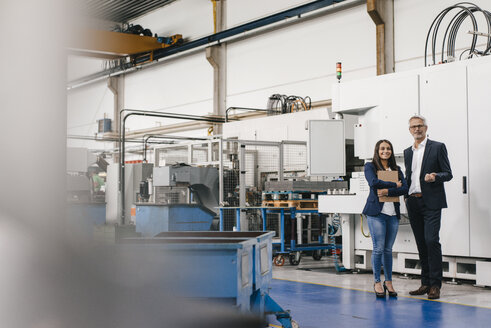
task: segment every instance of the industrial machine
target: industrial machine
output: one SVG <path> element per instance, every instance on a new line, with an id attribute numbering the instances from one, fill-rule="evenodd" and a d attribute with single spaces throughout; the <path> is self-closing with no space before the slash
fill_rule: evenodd
<path id="1" fill-rule="evenodd" d="M 178 165 L 157 167 L 153 168 L 153 184 L 155 191 L 155 203 L 164 204 L 168 204 L 188 202 L 189 203 L 194 200 L 197 203 L 211 209 L 218 206 L 218 169 L 211 167 L 194 167 L 187 165 L 182 164 Z"/>
<path id="2" fill-rule="evenodd" d="M 212 229 L 212 224 L 217 212 L 219 185 L 218 169 L 211 167 L 193 167 L 188 165 L 178 164 L 178 165 L 154 167 L 151 182 L 142 183 L 143 196 L 135 205 L 135 219 L 136 231 L 143 235 L 152 237 L 163 231 L 206 231 Z M 153 191 L 145 191 L 150 187 Z"/>
<path id="3" fill-rule="evenodd" d="M 141 195 L 140 187 L 141 181 L 146 181 L 152 176 L 154 164 L 148 163 L 144 163 L 140 162 L 131 163 L 129 162 L 125 164 L 125 181 L 124 185 L 125 191 L 124 195 L 125 197 L 125 218 L 131 218 L 133 204 L 142 200 L 146 195 Z M 107 223 L 115 223 L 119 224 L 121 220 L 121 199 L 119 175 L 120 173 L 120 168 L 119 164 L 112 164 L 108 166 L 106 186 L 107 218 Z"/>
<path id="4" fill-rule="evenodd" d="M 96 156 L 90 152 L 85 148 L 75 148 L 71 147 L 67 149 L 67 201 L 76 202 L 82 202 L 86 203 L 92 200 L 92 188 L 88 170 L 91 165 L 96 163 Z"/>
<path id="5" fill-rule="evenodd" d="M 483 270 L 491 257 L 491 232 L 490 217 L 491 209 L 488 196 L 489 183 L 488 172 L 491 165 L 491 136 L 486 133 L 491 116 L 487 94 L 491 88 L 491 57 L 475 59 L 427 67 L 416 70 L 385 75 L 358 81 L 352 81 L 335 84 L 333 88 L 333 112 L 343 115 L 355 115 L 357 122 L 346 129 L 353 129 L 355 153 L 360 159 L 370 160 L 376 141 L 383 138 L 391 140 L 398 164 L 403 168 L 403 150 L 411 145 L 413 141 L 408 131 L 408 118 L 415 113 L 427 118 L 429 138 L 444 142 L 447 147 L 454 179 L 445 184 L 448 208 L 442 210 L 442 222 L 440 234 L 444 265 L 443 277 L 478 280 L 486 275 Z M 369 190 L 363 185 L 363 174 L 353 176 L 349 195 L 319 195 L 319 211 L 326 213 L 341 213 L 343 234 L 343 264 L 348 268 L 370 269 L 371 240 L 364 236 L 360 216 Z M 394 247 L 394 272 L 419 274 L 418 253 L 410 226 L 402 223 Z M 402 214 L 406 212 L 404 202 L 401 202 Z"/>

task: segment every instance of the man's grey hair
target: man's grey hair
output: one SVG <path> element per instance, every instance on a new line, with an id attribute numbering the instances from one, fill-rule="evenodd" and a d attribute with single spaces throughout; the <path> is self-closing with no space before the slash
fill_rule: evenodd
<path id="1" fill-rule="evenodd" d="M 411 116 L 409 120 L 408 119 L 408 123 L 410 126 L 410 121 L 413 119 L 419 119 L 423 121 L 423 125 L 427 126 L 426 119 L 426 118 L 421 115 L 416 114 L 412 116 Z"/>

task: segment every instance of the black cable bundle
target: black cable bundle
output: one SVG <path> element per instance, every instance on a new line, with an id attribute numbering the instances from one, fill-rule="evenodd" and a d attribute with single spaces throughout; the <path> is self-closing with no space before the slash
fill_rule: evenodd
<path id="1" fill-rule="evenodd" d="M 309 96 L 303 97 L 293 95 L 289 96 L 277 94 L 273 94 L 273 95 L 269 97 L 267 105 L 268 115 L 276 115 L 301 111 L 311 110 L 311 99 Z"/>
<path id="2" fill-rule="evenodd" d="M 468 57 L 489 55 L 491 52 L 491 13 L 478 7 L 474 4 L 469 2 L 460 2 L 453 6 L 447 8 L 438 14 L 431 25 L 427 35 L 425 47 L 425 66 L 427 66 L 427 60 L 428 42 L 430 38 L 430 34 L 432 34 L 431 44 L 432 64 L 436 65 L 436 45 L 438 30 L 442 21 L 447 14 L 454 9 L 460 9 L 458 13 L 454 15 L 447 27 L 443 38 L 442 47 L 441 62 L 452 61 L 456 58 L 455 53 L 455 43 L 458 31 L 464 21 L 468 16 L 471 19 L 474 31 L 470 47 L 462 52 L 459 57 L 459 61 L 463 54 L 468 51 L 469 53 Z M 475 13 L 480 13 L 484 15 L 487 25 L 487 43 L 486 48 L 483 52 L 476 49 L 478 26 Z M 444 58 L 446 44 L 446 49 L 447 59 Z"/>

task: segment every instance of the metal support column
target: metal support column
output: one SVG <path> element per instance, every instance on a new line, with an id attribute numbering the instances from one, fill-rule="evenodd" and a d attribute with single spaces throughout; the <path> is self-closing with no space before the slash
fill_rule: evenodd
<path id="1" fill-rule="evenodd" d="M 107 82 L 107 87 L 113 94 L 114 103 L 113 116 L 112 132 L 119 136 L 121 127 L 120 124 L 116 124 L 116 122 L 120 122 L 120 117 L 121 113 L 124 108 L 124 88 L 125 76 L 123 74 L 116 77 L 110 77 Z M 122 224 L 122 216 L 121 207 L 119 204 L 121 201 L 121 189 L 119 184 L 117 194 L 116 209 L 109 205 L 106 210 L 106 221 Z M 120 163 L 121 149 L 121 138 L 118 141 L 114 143 L 114 147 L 119 150 L 114 155 L 113 163 Z M 118 171 L 118 181 L 120 181 L 121 167 Z M 110 196 L 106 194 L 108 198 Z"/>
<path id="2" fill-rule="evenodd" d="M 225 115 L 226 104 L 227 70 L 227 43 L 219 43 L 219 44 L 206 48 L 206 57 L 213 68 L 214 85 L 213 98 L 213 114 L 221 116 Z M 226 11 L 225 12 L 226 6 L 225 1 L 213 1 L 214 9 L 214 33 L 221 32 L 225 29 Z M 222 135 L 222 124 L 213 124 L 213 135 Z"/>
<path id="3" fill-rule="evenodd" d="M 224 195 L 224 183 L 223 178 L 224 174 L 223 167 L 223 141 L 221 136 L 218 141 L 218 143 L 219 151 L 218 149 L 219 155 L 218 153 L 219 161 L 219 205 L 223 207 Z"/>
<path id="4" fill-rule="evenodd" d="M 224 215 L 223 213 L 224 209 L 222 208 L 220 208 L 219 211 L 219 231 L 224 231 Z"/>
<path id="5" fill-rule="evenodd" d="M 246 172 L 245 167 L 245 145 L 240 143 L 239 152 L 239 169 L 240 173 L 239 176 L 239 207 L 246 207 L 246 181 L 245 176 Z M 243 228 L 242 231 L 248 231 L 248 227 L 246 213 L 240 212 L 240 222 Z"/>
<path id="6" fill-rule="evenodd" d="M 192 164 L 193 154 L 193 149 L 192 144 L 190 144 L 186 147 L 188 147 L 188 163 L 186 163 L 190 165 Z"/>
<path id="7" fill-rule="evenodd" d="M 367 12 L 370 16 L 376 25 L 377 71 L 377 75 L 382 75 L 388 73 L 394 72 L 394 14 L 394 7 L 393 0 L 367 0 Z"/>
<path id="8" fill-rule="evenodd" d="M 113 94 L 114 104 L 113 117 L 112 132 L 119 135 L 120 125 L 115 123 L 120 121 L 120 115 L 121 111 L 124 107 L 124 99 L 125 79 L 125 75 L 124 74 L 114 77 L 110 77 L 107 82 L 107 86 Z M 114 163 L 119 162 L 120 153 L 119 152 L 114 155 Z M 115 146 L 120 150 L 120 143 L 116 143 Z"/>
<path id="9" fill-rule="evenodd" d="M 213 149 L 212 144 L 213 146 L 213 141 L 211 140 L 210 139 L 207 143 L 207 162 L 209 162 L 209 163 L 213 161 Z"/>
<path id="10" fill-rule="evenodd" d="M 290 248 L 291 250 L 295 249 L 296 242 L 294 237 L 295 235 L 295 223 L 294 221 L 297 215 L 296 214 L 296 209 L 295 207 L 291 207 L 290 210 L 291 229 L 291 235 Z"/>
<path id="11" fill-rule="evenodd" d="M 343 266 L 347 269 L 354 269 L 354 250 L 355 232 L 354 215 L 346 214 L 341 214 L 342 234 L 342 260 Z"/>
<path id="12" fill-rule="evenodd" d="M 279 173 L 278 171 L 279 177 L 279 181 L 283 181 L 284 179 L 284 144 L 282 141 L 279 145 Z"/>
<path id="13" fill-rule="evenodd" d="M 299 213 L 297 213 L 296 216 L 297 235 L 297 242 L 298 244 L 302 244 L 302 240 L 303 226 L 302 222 L 303 216 Z"/>
<path id="14" fill-rule="evenodd" d="M 236 211 L 236 231 L 241 231 L 241 208 L 237 208 Z"/>
<path id="15" fill-rule="evenodd" d="M 285 251 L 285 230 L 284 232 L 285 225 L 285 221 L 284 210 L 282 207 L 280 210 L 280 229 L 281 247 L 280 249 L 283 254 Z"/>
<path id="16" fill-rule="evenodd" d="M 263 231 L 266 231 L 267 227 L 267 213 L 266 208 L 262 208 L 261 211 L 262 215 Z"/>

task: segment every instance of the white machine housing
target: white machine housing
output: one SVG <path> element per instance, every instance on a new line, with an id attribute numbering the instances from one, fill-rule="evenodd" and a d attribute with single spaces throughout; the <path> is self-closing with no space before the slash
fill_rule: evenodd
<path id="1" fill-rule="evenodd" d="M 404 170 L 402 155 L 404 150 L 414 142 L 408 130 L 408 119 L 414 114 L 421 114 L 428 120 L 428 138 L 446 143 L 454 179 L 445 184 L 448 208 L 443 210 L 440 236 L 444 258 L 444 276 L 453 278 L 476 279 L 476 258 L 491 259 L 491 206 L 488 192 L 491 181 L 489 170 L 491 166 L 491 134 L 487 132 L 491 116 L 489 93 L 491 89 L 491 57 L 467 60 L 338 84 L 333 85 L 333 112 L 358 115 L 358 121 L 354 126 L 355 156 L 370 161 L 376 140 L 387 139 L 391 141 L 400 166 Z M 327 195 L 319 199 L 319 211 L 329 213 L 344 213 L 343 239 L 350 240 L 351 246 L 344 249 L 348 258 L 343 259 L 345 266 L 354 268 L 354 250 L 372 250 L 371 240 L 360 233 L 360 210 L 364 204 L 366 197 L 346 195 L 341 196 Z M 417 263 L 417 248 L 409 225 L 401 225 L 394 247 L 394 252 L 398 254 L 398 261 L 394 263 L 394 271 L 413 273 L 420 273 L 411 263 Z"/>

